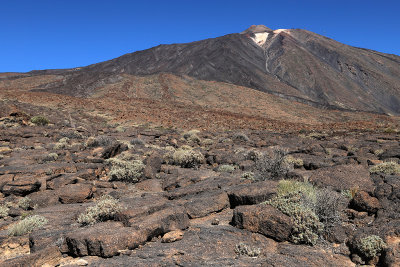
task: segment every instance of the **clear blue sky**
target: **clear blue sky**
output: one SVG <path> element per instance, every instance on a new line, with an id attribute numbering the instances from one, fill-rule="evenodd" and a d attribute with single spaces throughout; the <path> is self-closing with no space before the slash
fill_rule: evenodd
<path id="1" fill-rule="evenodd" d="M 214 1 L 168 0 L 161 1 L 85 0 L 0 0 L 0 72 L 55 68 L 67 68 L 87 65 L 114 58 L 126 53 L 149 48 L 161 44 L 188 42 L 242 31 L 253 24 L 263 24 L 273 29 L 284 28 L 302 28 L 321 34 L 350 45 L 367 48 L 389 53 L 400 55 L 400 0 L 394 0 L 309 0 L 290 0 L 258 1 L 248 0 Z"/>

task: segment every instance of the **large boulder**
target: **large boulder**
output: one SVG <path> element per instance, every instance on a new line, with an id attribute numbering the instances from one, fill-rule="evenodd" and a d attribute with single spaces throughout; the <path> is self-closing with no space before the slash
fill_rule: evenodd
<path id="1" fill-rule="evenodd" d="M 351 164 L 349 165 L 338 165 L 330 167 L 323 168 L 315 170 L 311 176 L 310 175 L 309 181 L 319 186 L 325 187 L 329 186 L 338 191 L 347 190 L 357 188 L 372 194 L 375 188 L 373 180 L 370 177 L 370 173 L 364 166 L 360 165 Z"/>
<path id="2" fill-rule="evenodd" d="M 291 218 L 270 205 L 264 204 L 257 204 L 259 205 L 243 206 L 239 206 L 235 208 L 232 220 L 233 225 L 239 228 L 248 230 L 252 232 L 259 233 L 274 239 L 278 241 L 284 241 L 289 240 L 290 235 L 292 231 L 293 225 Z"/>

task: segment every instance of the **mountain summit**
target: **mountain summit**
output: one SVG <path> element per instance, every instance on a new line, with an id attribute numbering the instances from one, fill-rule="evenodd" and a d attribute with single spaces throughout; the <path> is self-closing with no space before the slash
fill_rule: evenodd
<path id="1" fill-rule="evenodd" d="M 186 75 L 201 80 L 224 82 L 247 87 L 318 107 L 392 114 L 400 114 L 400 57 L 398 56 L 350 46 L 306 30 L 296 29 L 283 29 L 273 30 L 263 25 L 254 25 L 244 31 L 220 37 L 182 44 L 161 45 L 145 50 L 124 55 L 115 59 L 81 68 L 66 70 L 32 72 L 32 76 L 47 73 L 56 73 L 63 76 L 62 81 L 40 86 L 37 90 L 80 96 L 88 96 L 94 93 L 98 87 L 121 79 L 121 74 L 140 75 L 148 75 L 160 73 L 170 73 L 180 76 Z"/>

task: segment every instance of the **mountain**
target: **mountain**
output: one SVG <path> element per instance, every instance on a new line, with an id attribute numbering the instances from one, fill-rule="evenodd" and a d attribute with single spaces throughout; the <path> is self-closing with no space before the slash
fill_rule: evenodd
<path id="1" fill-rule="evenodd" d="M 202 80 L 224 82 L 247 87 L 318 107 L 396 114 L 400 114 L 400 57 L 371 50 L 349 46 L 306 30 L 296 29 L 284 29 L 272 30 L 259 24 L 239 33 L 230 34 L 220 37 L 182 44 L 160 45 L 153 48 L 124 55 L 114 59 L 80 68 L 65 70 L 56 70 L 34 71 L 29 75 L 57 74 L 63 76 L 62 81 L 48 84 L 36 89 L 76 96 L 91 96 L 100 86 L 121 80 L 121 74 L 146 75 L 161 73 L 170 73 L 181 76 L 185 75 Z"/>

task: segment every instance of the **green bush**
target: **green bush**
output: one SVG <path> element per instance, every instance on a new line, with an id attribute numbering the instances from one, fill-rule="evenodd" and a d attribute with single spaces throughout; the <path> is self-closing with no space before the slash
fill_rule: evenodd
<path id="1" fill-rule="evenodd" d="M 319 234 L 322 233 L 323 228 L 323 224 L 319 220 L 317 216 L 310 208 L 306 207 L 302 204 L 302 196 L 298 193 L 291 193 L 287 195 L 279 195 L 267 201 L 266 203 L 276 208 L 285 214 L 289 216 L 293 220 L 294 226 L 293 230 L 291 234 L 291 238 L 292 242 L 296 243 L 303 243 L 313 245 L 315 245 L 318 239 Z"/>
<path id="2" fill-rule="evenodd" d="M 317 190 L 310 183 L 287 180 L 281 180 L 278 185 L 277 196 L 264 203 L 271 205 L 276 208 L 293 219 L 294 227 L 291 237 L 292 242 L 297 243 L 302 243 L 315 245 L 320 234 L 322 233 L 324 226 L 320 221 L 320 219 L 314 211 L 319 209 L 315 207 L 319 204 L 317 204 Z"/>
<path id="3" fill-rule="evenodd" d="M 370 173 L 382 173 L 390 175 L 393 174 L 400 174 L 400 165 L 395 162 L 391 162 L 385 162 L 371 167 L 369 170 Z"/>
<path id="4" fill-rule="evenodd" d="M 49 121 L 46 117 L 40 116 L 35 116 L 31 118 L 31 122 L 36 125 L 44 126 L 48 124 L 49 122 Z"/>
<path id="5" fill-rule="evenodd" d="M 31 232 L 36 229 L 40 228 L 48 222 L 48 221 L 45 217 L 37 215 L 33 215 L 25 218 L 17 223 L 11 226 L 8 231 L 8 235 L 11 236 L 18 236 L 26 234 Z"/>
<path id="6" fill-rule="evenodd" d="M 84 213 L 80 214 L 78 218 L 78 222 L 82 225 L 92 225 L 98 222 L 109 220 L 113 220 L 117 214 L 121 212 L 123 209 L 119 202 L 119 201 L 108 195 L 103 195 L 98 201 L 95 206 L 89 207 L 86 209 Z"/>
<path id="7" fill-rule="evenodd" d="M 369 259 L 373 258 L 383 251 L 386 247 L 386 245 L 384 241 L 383 241 L 381 237 L 375 235 L 371 235 L 366 237 L 359 239 L 361 240 L 357 243 L 356 248 L 362 257 Z"/>
<path id="8" fill-rule="evenodd" d="M 8 216 L 9 208 L 5 205 L 0 205 L 0 218 L 3 218 Z"/>
<path id="9" fill-rule="evenodd" d="M 118 159 L 117 158 L 113 158 L 108 160 L 107 159 L 107 163 L 111 165 L 111 169 L 109 173 L 110 180 L 124 181 L 129 182 L 134 182 L 132 183 L 138 182 L 143 173 L 143 170 L 145 166 L 142 161 L 138 160 L 134 160 L 130 161 Z"/>
<path id="10" fill-rule="evenodd" d="M 174 152 L 172 156 L 172 160 L 173 164 L 178 165 L 184 168 L 188 168 L 195 167 L 202 163 L 205 160 L 203 155 L 199 152 L 192 150 L 193 149 L 180 148 Z"/>
<path id="11" fill-rule="evenodd" d="M 224 164 L 222 165 L 220 165 L 217 170 L 219 172 L 226 172 L 231 173 L 235 171 L 235 166 Z"/>
<path id="12" fill-rule="evenodd" d="M 239 255 L 243 255 L 251 257 L 257 257 L 259 256 L 261 252 L 260 248 L 251 247 L 241 242 L 242 243 L 237 244 L 235 249 L 235 253 Z"/>

